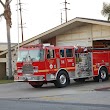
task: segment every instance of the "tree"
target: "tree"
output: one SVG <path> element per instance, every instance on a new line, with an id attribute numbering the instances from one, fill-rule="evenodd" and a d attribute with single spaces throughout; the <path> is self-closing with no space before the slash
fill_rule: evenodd
<path id="1" fill-rule="evenodd" d="M 11 21 L 11 13 L 10 4 L 12 0 L 5 0 L 5 3 L 4 3 L 0 0 L 0 2 L 4 9 L 4 11 L 1 15 L 0 13 L 0 17 L 3 16 L 4 16 L 4 17 L 6 21 L 7 37 L 8 47 L 8 66 L 9 80 L 12 76 L 12 64 L 11 60 L 12 62 L 11 51 L 11 47 L 10 34 L 10 29 L 12 24 Z"/>
<path id="2" fill-rule="evenodd" d="M 110 21 L 110 4 L 108 4 L 104 2 L 103 4 L 103 8 L 101 12 L 103 16 L 107 16 L 108 21 Z"/>

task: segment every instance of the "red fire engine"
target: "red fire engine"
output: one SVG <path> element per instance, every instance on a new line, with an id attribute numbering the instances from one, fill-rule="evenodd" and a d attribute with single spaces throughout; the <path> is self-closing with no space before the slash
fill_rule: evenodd
<path id="1" fill-rule="evenodd" d="M 30 85 L 35 88 L 40 87 L 44 84 L 51 82 L 57 87 L 63 87 L 67 86 L 70 82 L 70 79 L 72 79 L 76 81 L 84 81 L 88 78 L 94 77 L 92 78 L 96 81 L 100 81 L 99 80 L 103 81 L 107 80 L 110 73 L 110 50 L 108 49 L 90 49 L 72 46 L 45 46 L 41 44 L 37 44 L 37 45 L 26 46 L 19 49 L 19 53 L 17 63 L 17 72 L 14 76 L 14 81 L 25 82 L 29 82 Z"/>

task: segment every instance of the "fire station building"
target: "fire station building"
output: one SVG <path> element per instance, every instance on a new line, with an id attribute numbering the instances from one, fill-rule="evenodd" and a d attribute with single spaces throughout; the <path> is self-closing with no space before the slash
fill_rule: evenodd
<path id="1" fill-rule="evenodd" d="M 19 44 L 20 48 L 21 47 L 25 45 L 32 45 L 42 43 L 50 43 L 51 45 L 64 46 L 74 46 L 72 45 L 79 46 L 91 47 L 98 48 L 103 48 L 110 47 L 110 22 L 108 21 L 94 19 L 82 18 L 78 18 L 78 17 L 76 18 L 71 20 L 66 23 L 62 24 L 47 31 L 31 38 Z M 4 78 L 2 77 L 8 76 L 8 52 L 9 51 L 5 50 L 1 52 L 0 53 L 0 68 L 3 68 L 0 72 L 0 79 Z M 16 45 L 12 47 L 12 67 L 13 73 L 11 74 L 14 74 L 16 69 L 17 51 L 18 45 Z M 3 60 L 4 59 L 6 60 Z"/>

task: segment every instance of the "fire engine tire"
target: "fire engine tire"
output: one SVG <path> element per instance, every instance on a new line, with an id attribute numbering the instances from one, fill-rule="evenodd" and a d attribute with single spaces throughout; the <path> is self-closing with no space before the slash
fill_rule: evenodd
<path id="1" fill-rule="evenodd" d="M 104 67 L 102 67 L 99 71 L 99 80 L 102 79 L 100 80 L 104 81 L 108 80 L 108 72 L 106 68 Z"/>
<path id="2" fill-rule="evenodd" d="M 70 84 L 70 81 L 69 76 L 66 71 L 60 71 L 57 76 L 56 81 L 54 81 L 54 85 L 59 88 L 65 87 Z"/>
<path id="3" fill-rule="evenodd" d="M 30 85 L 35 88 L 39 88 L 43 86 L 44 85 Z"/>
<path id="4" fill-rule="evenodd" d="M 93 77 L 93 80 L 96 82 L 100 81 L 99 80 L 99 78 L 100 77 L 97 76 Z"/>
<path id="5" fill-rule="evenodd" d="M 29 84 L 33 87 L 36 88 L 41 88 L 43 86 L 43 82 L 42 84 L 36 85 Z"/>
<path id="6" fill-rule="evenodd" d="M 85 82 L 86 79 L 84 78 L 80 78 L 78 79 L 74 79 L 75 82 L 81 82 L 81 83 Z"/>

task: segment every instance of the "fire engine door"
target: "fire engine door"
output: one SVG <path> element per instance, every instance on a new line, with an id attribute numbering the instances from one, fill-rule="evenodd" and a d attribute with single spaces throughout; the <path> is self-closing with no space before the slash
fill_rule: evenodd
<path id="1" fill-rule="evenodd" d="M 46 56 L 47 57 L 46 64 L 46 68 L 49 72 L 50 73 L 54 73 L 54 72 L 56 68 L 56 64 L 55 51 L 54 49 L 49 49 L 45 52 L 47 53 Z"/>
<path id="2" fill-rule="evenodd" d="M 59 57 L 57 59 L 57 66 L 58 70 L 60 68 L 66 68 L 66 60 L 65 55 L 64 48 L 63 48 L 59 50 Z"/>
<path id="3" fill-rule="evenodd" d="M 73 55 L 74 51 L 73 48 L 67 48 L 65 49 L 66 59 L 66 66 L 67 70 L 71 70 L 74 71 L 75 67 L 75 62 L 74 53 Z"/>

